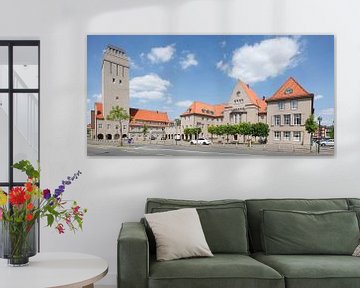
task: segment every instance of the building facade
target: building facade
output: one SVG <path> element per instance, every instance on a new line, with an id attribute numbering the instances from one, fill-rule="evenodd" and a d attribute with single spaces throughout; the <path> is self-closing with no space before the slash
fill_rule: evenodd
<path id="1" fill-rule="evenodd" d="M 305 128 L 305 121 L 310 115 L 314 113 L 313 102 L 314 95 L 306 91 L 294 78 L 290 77 L 270 98 L 266 99 L 267 105 L 267 112 L 268 124 L 270 128 L 270 131 L 268 139 L 268 143 L 273 144 L 280 143 L 299 144 L 303 145 L 311 143 L 311 137 Z"/>
<path id="2" fill-rule="evenodd" d="M 199 127 L 203 130 L 199 136 L 210 138 L 211 136 L 206 129 L 211 125 L 234 124 L 238 124 L 242 122 L 257 123 L 259 122 L 268 124 L 270 129 L 269 135 L 267 140 L 269 144 L 310 144 L 310 134 L 306 132 L 305 125 L 306 119 L 314 112 L 313 105 L 313 94 L 307 92 L 294 78 L 290 77 L 271 97 L 267 99 L 258 97 L 255 92 L 246 84 L 239 80 L 236 84 L 226 104 L 212 105 L 196 101 L 181 115 L 181 132 L 184 133 L 184 128 L 192 128 Z M 234 136 L 231 140 L 244 141 L 243 137 Z M 186 135 L 182 136 L 186 139 Z"/>
<path id="3" fill-rule="evenodd" d="M 129 108 L 129 70 L 130 72 L 129 60 L 124 50 L 109 44 L 103 54 L 102 69 L 101 73 L 102 81 L 102 101 L 94 104 L 94 108 L 91 112 L 91 121 L 89 134 L 92 139 L 105 140 L 115 140 L 128 137 L 138 139 L 144 136 L 144 125 L 147 130 L 147 135 L 154 135 L 157 137 L 163 134 L 174 137 L 169 133 L 174 133 L 173 122 L 171 122 L 166 112 L 148 110 L 133 108 Z M 120 122 L 107 120 L 111 110 L 114 106 L 119 106 L 125 110 L 129 116 L 129 120 L 121 120 L 122 130 L 122 135 L 120 135 Z"/>
<path id="4" fill-rule="evenodd" d="M 212 105 L 197 101 L 192 103 L 192 104 L 187 110 L 187 111 L 180 115 L 181 119 L 181 130 L 184 139 L 188 139 L 192 137 L 184 135 L 184 128 L 201 128 L 201 132 L 199 136 L 209 138 L 211 137 L 216 139 L 218 137 L 209 134 L 207 128 L 212 125 L 217 126 L 224 124 L 237 124 L 243 122 L 255 123 L 260 122 L 266 123 L 266 102 L 262 99 L 258 98 L 255 92 L 247 85 L 243 82 L 239 80 L 236 84 L 227 103 L 224 104 Z M 239 139 L 235 135 L 235 140 L 242 141 L 243 138 Z"/>

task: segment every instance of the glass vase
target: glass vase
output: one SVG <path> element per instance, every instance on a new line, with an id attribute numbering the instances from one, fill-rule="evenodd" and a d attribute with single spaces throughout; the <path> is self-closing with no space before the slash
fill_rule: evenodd
<path id="1" fill-rule="evenodd" d="M 1 221 L 1 230 L 0 257 L 8 260 L 8 266 L 23 266 L 28 265 L 29 261 L 29 257 L 36 255 L 37 250 L 36 223 L 30 227 L 28 222 L 13 222 Z"/>

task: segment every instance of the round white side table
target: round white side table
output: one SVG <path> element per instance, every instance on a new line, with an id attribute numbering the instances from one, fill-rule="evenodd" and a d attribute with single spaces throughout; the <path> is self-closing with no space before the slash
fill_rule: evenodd
<path id="1" fill-rule="evenodd" d="M 82 288 L 94 288 L 93 284 L 105 276 L 108 271 L 108 265 L 106 261 L 99 257 L 91 255 L 76 253 L 70 253 L 66 252 L 62 253 L 39 253 L 35 256 L 30 258 L 29 265 L 21 267 L 9 267 L 5 259 L 0 259 L 0 287 L 3 288 Z"/>

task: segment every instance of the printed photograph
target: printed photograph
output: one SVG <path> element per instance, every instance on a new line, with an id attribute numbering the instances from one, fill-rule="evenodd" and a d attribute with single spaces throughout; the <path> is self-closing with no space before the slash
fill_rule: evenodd
<path id="1" fill-rule="evenodd" d="M 308 156 L 312 157 L 333 156 L 335 149 L 334 49 L 334 35 L 87 35 L 87 155 L 99 157 L 137 157 L 141 156 L 166 157 L 200 157 L 209 156 L 222 157 L 261 156 Z"/>

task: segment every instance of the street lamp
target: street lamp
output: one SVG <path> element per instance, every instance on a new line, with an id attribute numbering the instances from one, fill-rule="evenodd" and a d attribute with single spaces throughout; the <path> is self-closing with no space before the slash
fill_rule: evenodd
<path id="1" fill-rule="evenodd" d="M 318 155 L 320 152 L 320 142 L 322 138 L 321 124 L 322 118 L 320 115 L 317 119 L 319 124 L 318 130 L 319 128 L 319 132 L 318 139 L 319 137 L 318 146 Z"/>

